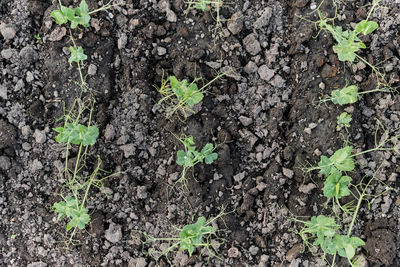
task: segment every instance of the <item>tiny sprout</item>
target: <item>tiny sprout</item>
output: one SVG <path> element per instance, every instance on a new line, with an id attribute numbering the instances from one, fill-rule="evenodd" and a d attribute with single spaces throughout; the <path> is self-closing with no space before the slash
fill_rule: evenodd
<path id="1" fill-rule="evenodd" d="M 350 127 L 350 123 L 352 120 L 352 116 L 346 112 L 342 112 L 337 118 L 337 129 L 339 130 L 342 125 L 348 128 Z"/>

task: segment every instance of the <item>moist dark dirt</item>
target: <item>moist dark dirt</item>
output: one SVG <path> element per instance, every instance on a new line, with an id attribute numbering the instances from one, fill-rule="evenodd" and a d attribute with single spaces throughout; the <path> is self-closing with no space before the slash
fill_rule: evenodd
<path id="1" fill-rule="evenodd" d="M 0 0 L 0 213 L 0 265 L 8 266 L 155 266 L 154 259 L 145 254 L 135 235 L 141 231 L 156 236 L 168 236 L 174 229 L 193 222 L 198 216 L 215 217 L 224 205 L 231 212 L 216 222 L 224 242 L 218 249 L 221 260 L 196 253 L 191 258 L 181 252 L 170 254 L 171 262 L 178 266 L 325 266 L 320 254 L 302 253 L 301 239 L 295 232 L 300 227 L 289 221 L 291 214 L 307 217 L 330 212 L 324 209 L 323 178 L 317 173 L 305 174 L 300 168 L 318 163 L 320 155 L 329 155 L 343 146 L 345 139 L 361 150 L 373 149 L 378 121 L 386 128 L 398 134 L 400 118 L 400 99 L 397 94 L 383 93 L 366 94 L 355 104 L 344 107 L 326 103 L 320 104 L 319 99 L 348 84 L 357 84 L 362 92 L 377 86 L 371 69 L 363 64 L 342 64 L 333 51 L 334 39 L 327 33 L 318 31 L 312 23 L 298 18 L 304 16 L 316 21 L 316 13 L 308 14 L 320 3 L 307 0 L 232 1 L 221 8 L 222 27 L 214 31 L 215 21 L 210 12 L 192 11 L 185 15 L 186 4 L 181 0 L 139 1 L 125 0 L 119 7 L 92 15 L 91 28 L 72 30 L 73 37 L 89 57 L 82 71 L 96 101 L 93 120 L 100 130 L 100 137 L 91 149 L 87 164 L 90 169 L 96 164 L 96 154 L 101 156 L 104 169 L 121 174 L 105 181 L 105 190 L 92 189 L 87 200 L 92 223 L 76 237 L 78 245 L 68 250 L 63 247 L 65 221 L 59 222 L 51 208 L 63 186 L 58 174 L 65 158 L 64 148 L 55 142 L 53 128 L 62 124 L 59 119 L 80 93 L 77 83 L 81 79 L 75 65 L 68 64 L 70 40 L 69 29 L 55 24 L 50 15 L 57 5 L 43 0 L 21 1 Z M 358 252 L 365 266 L 400 266 L 400 211 L 398 154 L 391 152 L 375 152 L 357 158 L 359 165 L 351 175 L 356 183 L 366 174 L 372 175 L 382 163 L 378 178 L 393 190 L 362 205 L 353 233 L 367 242 Z M 400 32 L 399 2 L 382 0 L 381 5 L 369 18 L 380 24 L 379 30 L 362 40 L 368 45 L 360 55 L 382 68 L 393 87 L 399 84 Z M 213 83 L 195 113 L 183 121 L 174 115 L 169 121 L 157 103 L 161 98 L 156 89 L 165 73 L 189 80 L 201 77 L 200 85 L 212 80 L 219 71 L 235 71 Z M 211 165 L 200 164 L 187 174 L 187 187 L 173 186 L 183 168 L 175 163 L 176 152 L 184 147 L 173 135 L 192 135 L 198 148 L 210 142 L 218 144 L 218 159 Z M 339 4 L 337 24 L 348 29 L 367 16 L 369 1 L 359 0 Z M 353 116 L 349 130 L 336 130 L 336 117 L 345 110 Z M 326 0 L 319 10 L 332 16 L 336 13 L 332 1 Z M 386 187 L 375 183 L 370 193 L 379 195 Z M 97 1 L 87 1 L 91 10 L 99 7 Z M 64 5 L 79 5 L 74 1 L 62 0 Z M 169 262 L 161 258 L 160 266 L 170 266 Z M 348 266 L 344 260 L 338 260 L 337 266 Z M 72 162 L 78 152 L 72 150 Z"/>

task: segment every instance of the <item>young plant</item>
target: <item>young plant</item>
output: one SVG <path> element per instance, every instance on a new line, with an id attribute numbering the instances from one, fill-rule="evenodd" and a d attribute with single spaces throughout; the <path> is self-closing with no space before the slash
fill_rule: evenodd
<path id="1" fill-rule="evenodd" d="M 379 86 L 376 88 L 371 90 L 360 92 L 358 91 L 358 87 L 355 85 L 351 85 L 349 86 L 347 85 L 341 89 L 337 89 L 332 91 L 331 96 L 323 99 L 320 99 L 320 104 L 325 102 L 330 101 L 335 104 L 340 105 L 352 104 L 357 102 L 359 97 L 362 95 L 375 92 L 393 92 L 394 88 L 383 87 Z"/>
<path id="2" fill-rule="evenodd" d="M 185 180 L 187 171 L 194 166 L 199 163 L 205 162 L 207 164 L 212 164 L 214 160 L 218 159 L 218 154 L 214 152 L 215 148 L 213 144 L 208 143 L 204 146 L 200 152 L 196 150 L 195 143 L 192 135 L 183 139 L 178 138 L 179 141 L 183 143 L 184 147 L 184 150 L 179 150 L 177 153 L 177 159 L 176 163 L 181 166 L 183 166 L 183 170 L 180 179 L 176 182 L 181 182 Z"/>
<path id="3" fill-rule="evenodd" d="M 161 100 L 157 103 L 160 105 L 166 103 L 165 108 L 164 106 L 165 115 L 167 119 L 171 118 L 176 112 L 180 111 L 182 114 L 185 120 L 188 116 L 187 112 L 194 113 L 192 109 L 195 105 L 199 103 L 203 100 L 205 89 L 216 80 L 227 74 L 223 73 L 217 76 L 212 80 L 208 83 L 199 89 L 196 83 L 197 79 L 196 79 L 190 83 L 185 79 L 180 81 L 174 76 L 168 76 L 166 80 L 162 76 L 161 87 L 157 88 L 158 92 L 163 96 Z"/>
<path id="4" fill-rule="evenodd" d="M 352 121 L 352 116 L 346 112 L 342 112 L 337 118 L 337 128 L 338 130 L 343 126 L 347 128 L 351 127 L 350 126 L 350 122 Z"/>
<path id="5" fill-rule="evenodd" d="M 370 186 L 373 181 L 376 180 L 381 183 L 383 183 L 376 179 L 376 175 L 380 168 L 380 166 L 373 176 L 365 183 L 367 176 L 364 176 L 360 183 L 352 186 L 356 193 L 352 193 L 347 187 L 349 183 L 350 177 L 343 179 L 343 176 L 336 171 L 331 175 L 336 175 L 334 178 L 335 180 L 330 187 L 329 192 L 326 192 L 326 188 L 324 188 L 324 196 L 331 197 L 339 198 L 339 197 L 352 194 L 357 199 L 357 203 L 352 210 L 348 209 L 344 212 L 351 216 L 351 221 L 348 227 L 347 234 L 341 234 L 339 233 L 342 226 L 337 223 L 334 218 L 322 215 L 315 216 L 311 217 L 310 221 L 303 221 L 295 218 L 293 221 L 303 224 L 303 228 L 298 232 L 303 241 L 305 247 L 319 246 L 324 254 L 323 258 L 325 259 L 326 254 L 334 256 L 329 264 L 331 266 L 335 266 L 335 260 L 337 255 L 347 258 L 348 261 L 351 266 L 358 266 L 358 258 L 354 256 L 358 247 L 365 245 L 364 241 L 358 237 L 352 236 L 351 235 L 356 219 L 362 203 L 365 199 L 370 205 L 370 201 L 365 198 L 370 197 L 373 199 L 385 193 L 391 189 L 385 186 L 388 189 L 377 195 L 371 195 L 367 193 Z M 339 182 L 341 178 L 344 182 Z M 352 200 L 349 204 L 352 205 Z"/>
<path id="6" fill-rule="evenodd" d="M 114 175 L 110 175 L 102 178 L 98 178 L 101 172 L 106 172 L 100 168 L 102 162 L 99 156 L 97 159 L 97 163 L 95 168 L 91 173 L 86 170 L 86 158 L 88 154 L 88 150 L 89 146 L 94 145 L 99 134 L 98 128 L 90 123 L 93 109 L 93 103 L 85 103 L 78 100 L 75 100 L 70 111 L 64 115 L 64 125 L 53 130 L 58 133 L 55 139 L 58 143 L 66 145 L 65 162 L 64 168 L 59 175 L 66 181 L 66 185 L 67 191 L 60 193 L 62 200 L 53 204 L 52 208 L 58 215 L 57 220 L 62 220 L 66 217 L 69 221 L 65 228 L 67 232 L 72 231 L 69 235 L 69 240 L 66 242 L 67 246 L 73 243 L 73 238 L 78 230 L 83 230 L 90 221 L 90 216 L 86 207 L 86 203 L 90 189 L 93 185 L 101 190 L 103 184 L 103 180 Z M 72 168 L 69 167 L 70 155 L 70 151 L 73 145 L 78 145 L 78 151 L 74 160 L 74 164 Z M 87 126 L 80 124 L 79 122 L 86 111 L 89 111 L 89 120 Z M 74 109 L 77 108 L 78 112 L 75 114 Z"/>
<path id="7" fill-rule="evenodd" d="M 191 9 L 195 9 L 199 10 L 203 12 L 212 11 L 211 15 L 216 23 L 214 31 L 214 34 L 216 34 L 218 30 L 222 28 L 222 21 L 220 11 L 222 7 L 223 3 L 223 0 L 192 0 L 194 1 L 190 1 L 184 2 L 189 5 L 188 6 L 186 13 L 188 13 Z M 214 11 L 215 15 L 212 13 Z"/>
<path id="8" fill-rule="evenodd" d="M 59 0 L 60 10 L 56 9 L 57 10 L 52 11 L 50 16 L 55 20 L 57 24 L 61 25 L 70 22 L 70 29 L 74 29 L 81 25 L 86 28 L 90 26 L 90 21 L 91 17 L 90 15 L 97 12 L 109 9 L 117 4 L 112 5 L 110 1 L 105 5 L 93 11 L 89 11 L 89 8 L 85 0 L 81 1 L 79 6 L 73 9 L 62 5 L 61 0 Z"/>
<path id="9" fill-rule="evenodd" d="M 212 225 L 215 221 L 229 213 L 225 212 L 225 207 L 222 207 L 218 215 L 207 220 L 204 216 L 199 217 L 195 223 L 186 225 L 182 228 L 176 228 L 175 233 L 170 237 L 165 237 L 157 238 L 142 232 L 133 232 L 132 235 L 133 238 L 140 241 L 142 245 L 144 254 L 149 255 L 157 262 L 164 256 L 170 265 L 172 263 L 169 258 L 169 253 L 179 248 L 179 250 L 186 251 L 191 258 L 197 249 L 200 255 L 203 255 L 206 251 L 210 260 L 210 257 L 215 257 L 222 260 L 218 255 L 218 247 L 223 243 L 223 239 L 217 237 L 217 233 L 218 229 Z M 160 251 L 151 248 L 146 253 L 145 246 L 156 242 L 168 242 L 168 247 Z M 138 233 L 144 236 L 144 240 L 140 239 L 136 234 Z"/>

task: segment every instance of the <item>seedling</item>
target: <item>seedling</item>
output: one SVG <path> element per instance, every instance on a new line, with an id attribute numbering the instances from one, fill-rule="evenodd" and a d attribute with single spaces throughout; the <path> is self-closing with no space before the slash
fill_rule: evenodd
<path id="1" fill-rule="evenodd" d="M 194 1 L 189 1 L 184 3 L 188 4 L 187 13 L 192 9 L 196 9 L 201 11 L 204 12 L 211 11 L 215 12 L 215 16 L 212 12 L 210 13 L 216 23 L 215 27 L 214 34 L 216 34 L 218 30 L 222 28 L 222 21 L 220 13 L 220 9 L 222 8 L 223 4 L 223 0 L 192 0 Z"/>
<path id="2" fill-rule="evenodd" d="M 206 251 L 210 260 L 210 257 L 215 257 L 222 260 L 218 255 L 218 247 L 223 243 L 223 239 L 217 237 L 217 233 L 218 229 L 212 225 L 216 220 L 229 213 L 225 212 L 225 207 L 222 207 L 220 213 L 216 216 L 208 220 L 203 216 L 199 217 L 195 223 L 186 225 L 182 228 L 176 228 L 176 233 L 171 237 L 165 237 L 157 238 L 142 232 L 137 233 L 144 235 L 144 240 L 137 237 L 135 233 L 131 233 L 133 238 L 140 241 L 142 245 L 144 254 L 148 254 L 158 262 L 164 256 L 168 262 L 172 264 L 168 256 L 170 252 L 174 251 L 176 249 L 187 251 L 191 258 L 197 249 L 200 255 L 203 255 Z M 168 247 L 162 251 L 158 251 L 154 249 L 145 250 L 145 246 L 153 243 L 167 241 L 168 243 Z"/>
<path id="3" fill-rule="evenodd" d="M 60 25 L 70 22 L 70 29 L 74 29 L 81 25 L 86 28 L 90 26 L 90 21 L 91 17 L 90 15 L 97 12 L 106 10 L 119 4 L 111 4 L 112 0 L 105 5 L 93 11 L 89 11 L 89 8 L 85 0 L 81 1 L 79 6 L 73 9 L 62 5 L 61 0 L 59 0 L 60 10 L 56 10 L 52 11 L 50 16 L 55 19 L 56 23 Z"/>
<path id="4" fill-rule="evenodd" d="M 383 88 L 379 86 L 376 88 L 371 90 L 360 92 L 359 93 L 358 88 L 356 85 L 352 85 L 348 86 L 347 85 L 341 89 L 337 89 L 332 91 L 331 96 L 319 100 L 320 104 L 325 102 L 330 101 L 335 104 L 341 105 L 352 104 L 357 102 L 359 97 L 362 95 L 375 92 L 393 92 L 394 88 L 383 87 Z"/>
<path id="5" fill-rule="evenodd" d="M 350 126 L 350 122 L 352 121 L 352 116 L 346 112 L 342 112 L 337 118 L 337 128 L 338 130 L 343 126 L 347 128 L 351 127 Z"/>
<path id="6" fill-rule="evenodd" d="M 185 79 L 180 81 L 174 76 L 168 76 L 166 80 L 163 75 L 160 88 L 156 87 L 158 91 L 163 97 L 158 103 L 159 105 L 166 104 L 164 108 L 166 118 L 171 118 L 176 112 L 180 111 L 183 116 L 183 121 L 188 117 L 188 113 L 195 113 L 192 109 L 195 105 L 201 102 L 204 96 L 205 89 L 216 80 L 227 74 L 223 73 L 218 75 L 212 80 L 208 83 L 199 89 L 196 82 L 200 79 L 196 79 L 190 83 Z"/>
<path id="7" fill-rule="evenodd" d="M 71 108 L 63 117 L 64 121 L 64 125 L 53 130 L 59 134 L 55 138 L 56 142 L 66 145 L 65 162 L 64 168 L 59 175 L 66 180 L 66 185 L 67 191 L 60 194 L 62 200 L 53 204 L 52 208 L 58 215 L 57 220 L 62 220 L 66 217 L 69 221 L 65 228 L 67 232 L 72 231 L 67 242 L 67 246 L 73 243 L 73 238 L 78 230 L 83 230 L 90 221 L 90 216 L 86 207 L 86 203 L 91 186 L 94 186 L 102 190 L 103 180 L 115 175 L 115 174 L 100 178 L 97 177 L 104 171 L 100 167 L 102 163 L 100 156 L 97 160 L 96 168 L 90 173 L 85 169 L 86 165 L 86 159 L 89 146 L 94 145 L 99 134 L 98 128 L 91 124 L 91 120 L 94 102 L 90 102 L 86 103 L 79 100 L 75 100 Z M 74 167 L 71 169 L 68 164 L 70 157 L 70 150 L 73 145 L 78 145 L 78 151 L 74 161 Z M 89 112 L 89 120 L 86 126 L 79 123 L 82 117 L 85 112 Z M 79 111 L 75 115 L 75 109 Z"/>
<path id="8" fill-rule="evenodd" d="M 212 164 L 214 160 L 218 159 L 218 154 L 213 152 L 215 149 L 214 145 L 210 143 L 206 144 L 200 152 L 196 150 L 195 143 L 192 135 L 183 139 L 178 138 L 178 140 L 184 144 L 184 150 L 179 150 L 177 153 L 177 161 L 176 161 L 178 165 L 183 166 L 183 170 L 180 179 L 176 182 L 181 182 L 185 180 L 187 171 L 198 163 L 202 163 L 203 161 L 207 164 Z"/>
<path id="9" fill-rule="evenodd" d="M 334 266 L 336 257 L 338 255 L 347 258 L 351 266 L 358 266 L 358 258 L 354 256 L 358 247 L 365 245 L 364 241 L 358 237 L 352 236 L 351 235 L 362 201 L 366 200 L 370 205 L 370 201 L 365 198 L 369 196 L 374 199 L 390 190 L 387 186 L 383 192 L 377 195 L 371 195 L 367 193 L 369 187 L 374 180 L 380 181 L 376 179 L 376 173 L 380 170 L 380 166 L 372 178 L 366 183 L 364 183 L 367 177 L 365 175 L 359 184 L 353 186 L 353 187 L 357 194 L 352 193 L 347 187 L 351 179 L 349 176 L 342 176 L 336 171 L 331 175 L 335 175 L 332 185 L 329 190 L 324 189 L 324 195 L 339 198 L 343 196 L 352 194 L 357 199 L 357 203 L 353 209 L 347 209 L 348 213 L 352 218 L 346 235 L 338 233 L 343 227 L 336 222 L 334 218 L 322 215 L 315 216 L 311 217 L 310 221 L 304 221 L 294 218 L 293 221 L 303 224 L 303 228 L 298 232 L 303 241 L 305 247 L 319 246 L 325 255 L 323 257 L 325 260 L 326 254 L 334 256 L 329 266 Z M 349 205 L 353 205 L 351 201 Z M 335 187 L 333 183 L 336 183 Z"/>

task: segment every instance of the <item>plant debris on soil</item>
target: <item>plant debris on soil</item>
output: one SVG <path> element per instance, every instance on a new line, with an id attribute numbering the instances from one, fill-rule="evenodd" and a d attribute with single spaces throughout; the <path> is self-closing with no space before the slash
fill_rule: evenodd
<path id="1" fill-rule="evenodd" d="M 319 214 L 330 215 L 341 211 L 328 210 L 323 192 L 324 177 L 316 171 L 304 173 L 304 167 L 317 166 L 321 155 L 331 156 L 340 148 L 350 145 L 358 152 L 373 149 L 381 136 L 389 132 L 394 136 L 400 135 L 400 96 L 395 90 L 360 95 L 357 102 L 343 106 L 319 101 L 335 90 L 356 84 L 360 92 L 376 89 L 378 79 L 370 66 L 359 60 L 351 63 L 340 61 L 333 48 L 336 42 L 328 31 L 320 31 L 313 21 L 319 20 L 317 11 L 334 20 L 333 25 L 351 30 L 368 15 L 372 0 L 246 0 L 224 1 L 218 9 L 213 3 L 206 5 L 205 11 L 191 7 L 184 0 L 121 0 L 109 9 L 92 14 L 88 27 L 69 28 L 69 24 L 58 25 L 49 14 L 60 7 L 58 1 L 39 0 L 0 0 L 0 266 L 62 266 L 328 266 L 333 258 L 316 249 L 305 247 L 299 233 L 301 227 L 293 218 L 306 221 Z M 369 187 L 368 200 L 361 204 L 352 232 L 366 243 L 355 251 L 361 266 L 400 266 L 400 159 L 398 149 L 358 155 L 355 170 L 347 173 L 355 184 L 376 174 L 376 182 Z M 58 220 L 52 204 L 60 201 L 66 181 L 59 175 L 63 168 L 76 163 L 78 148 L 72 146 L 67 156 L 64 145 L 56 143 L 54 128 L 62 126 L 65 113 L 82 94 L 76 64 L 69 63 L 71 35 L 87 56 L 82 67 L 83 75 L 95 101 L 91 121 L 100 130 L 96 143 L 88 148 L 85 167 L 92 172 L 98 164 L 97 155 L 102 158 L 101 169 L 115 174 L 105 180 L 102 188 L 91 186 L 86 203 L 91 222 L 73 237 L 75 245 L 65 247 L 69 232 L 65 230 L 66 220 Z M 400 2 L 396 0 L 381 0 L 368 18 L 380 25 L 375 31 L 359 38 L 367 47 L 356 53 L 379 69 L 392 89 L 400 86 Z M 143 245 L 143 236 L 166 237 L 179 236 L 178 230 L 204 216 L 207 220 L 217 217 L 212 223 L 219 241 L 215 255 L 197 249 L 193 253 L 177 249 L 157 260 L 149 251 L 166 249 L 167 241 Z M 184 118 L 176 113 L 168 119 L 159 101 L 163 96 L 156 90 L 167 76 L 196 83 L 201 88 L 221 73 L 227 74 L 209 84 L 200 103 L 194 105 Z M 198 150 L 211 143 L 217 156 L 209 164 L 199 163 L 186 171 L 184 183 L 176 183 L 184 169 L 177 161 L 177 152 L 185 148 L 177 136 L 192 136 Z M 350 127 L 337 127 L 338 116 L 344 112 L 351 115 Z M 87 0 L 89 10 L 95 10 L 107 2 Z M 81 0 L 61 0 L 65 7 L 78 7 Z M 350 266 L 345 258 L 337 256 L 335 266 Z M 345 202 L 354 200 L 354 191 L 343 198 Z M 339 215 L 345 226 L 347 217 Z"/>

